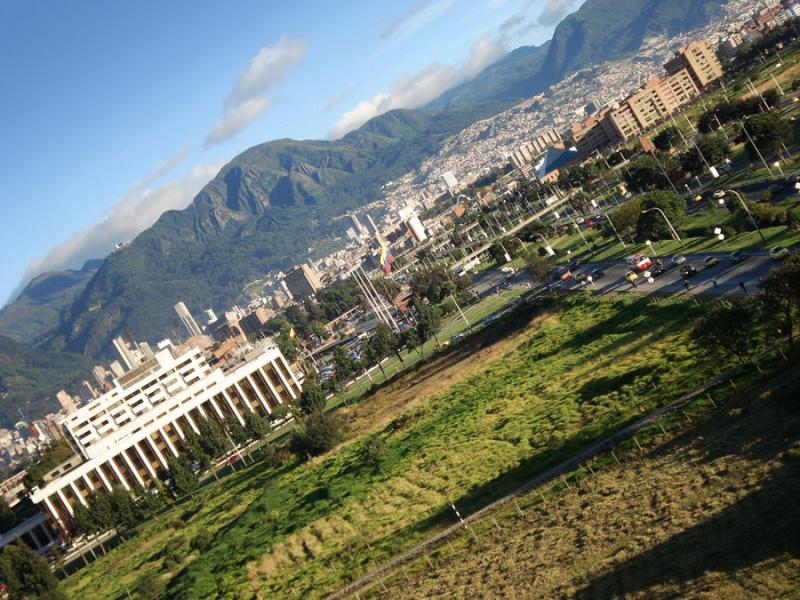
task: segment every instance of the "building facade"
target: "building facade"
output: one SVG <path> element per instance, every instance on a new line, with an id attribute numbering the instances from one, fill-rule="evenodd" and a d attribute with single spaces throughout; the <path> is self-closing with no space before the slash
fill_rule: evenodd
<path id="1" fill-rule="evenodd" d="M 294 299 L 300 300 L 314 295 L 322 286 L 318 278 L 308 265 L 302 264 L 291 269 L 284 277 L 284 282 L 289 292 Z"/>
<path id="2" fill-rule="evenodd" d="M 180 301 L 174 307 L 175 310 L 187 331 L 190 337 L 198 336 L 202 335 L 202 331 L 194 319 L 184 302 Z"/>
<path id="3" fill-rule="evenodd" d="M 703 91 L 712 82 L 723 76 L 723 69 L 715 51 L 709 44 L 707 40 L 699 40 L 691 43 L 676 53 L 675 57 L 665 64 L 665 69 L 668 75 L 674 75 L 685 69 L 698 90 Z"/>
<path id="4" fill-rule="evenodd" d="M 200 419 L 224 420 L 228 415 L 244 425 L 247 412 L 268 416 L 276 405 L 290 403 L 300 395 L 301 383 L 272 341 L 266 341 L 222 366 L 211 366 L 199 348 L 192 348 L 179 355 L 169 343 L 163 344 L 153 358 L 116 380 L 112 389 L 65 419 L 64 428 L 81 458 L 76 465 L 69 465 L 32 493 L 32 500 L 41 507 L 54 527 L 68 534 L 72 529 L 72 516 L 79 503 L 86 505 L 90 494 L 97 490 L 111 491 L 113 486 L 118 485 L 130 490 L 150 487 L 168 467 L 168 461 L 182 451 L 186 431 L 199 432 L 198 423 Z"/>

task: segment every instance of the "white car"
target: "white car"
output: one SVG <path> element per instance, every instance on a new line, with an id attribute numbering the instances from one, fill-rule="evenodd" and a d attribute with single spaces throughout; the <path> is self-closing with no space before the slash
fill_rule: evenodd
<path id="1" fill-rule="evenodd" d="M 782 260 L 789 255 L 789 250 L 785 247 L 777 245 L 769 248 L 769 253 L 770 257 L 774 260 Z"/>
<path id="2" fill-rule="evenodd" d="M 685 263 L 687 259 L 686 256 L 682 255 L 679 254 L 672 257 L 671 261 L 673 265 L 679 265 Z"/>

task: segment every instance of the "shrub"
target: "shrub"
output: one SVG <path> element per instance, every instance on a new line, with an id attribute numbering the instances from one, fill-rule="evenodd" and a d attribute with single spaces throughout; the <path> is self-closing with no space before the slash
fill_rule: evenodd
<path id="1" fill-rule="evenodd" d="M 321 454 L 333 448 L 344 440 L 346 431 L 346 424 L 340 416 L 335 414 L 325 414 L 316 411 L 300 420 L 291 437 L 290 448 L 300 456 L 312 456 Z"/>
<path id="2" fill-rule="evenodd" d="M 197 534 L 191 541 L 190 546 L 194 550 L 201 551 L 208 547 L 213 539 L 213 536 L 209 530 L 205 529 L 201 529 Z"/>
<path id="3" fill-rule="evenodd" d="M 157 574 L 152 572 L 145 572 L 137 579 L 135 588 L 138 596 L 143 600 L 158 600 L 163 596 L 166 588 L 166 584 L 162 578 Z"/>
<path id="4" fill-rule="evenodd" d="M 360 450 L 360 457 L 365 464 L 376 466 L 380 461 L 386 452 L 386 444 L 384 438 L 378 434 L 374 434 L 367 438 Z"/>

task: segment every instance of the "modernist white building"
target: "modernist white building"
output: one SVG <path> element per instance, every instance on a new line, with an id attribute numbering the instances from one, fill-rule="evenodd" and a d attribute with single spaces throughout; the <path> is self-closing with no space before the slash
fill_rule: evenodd
<path id="1" fill-rule="evenodd" d="M 266 416 L 278 404 L 287 404 L 299 396 L 302 385 L 281 353 L 270 340 L 261 344 L 244 350 L 238 359 L 221 366 L 211 366 L 200 349 L 191 348 L 180 355 L 169 342 L 162 343 L 153 358 L 114 381 L 114 388 L 67 417 L 64 422 L 68 437 L 81 455 L 81 460 L 67 466 L 41 487 L 33 490 L 32 500 L 41 506 L 53 526 L 67 533 L 71 531 L 71 518 L 78 503 L 86 505 L 89 495 L 96 490 L 111 490 L 115 484 L 127 489 L 146 488 L 156 480 L 158 472 L 167 468 L 169 458 L 178 456 L 186 430 L 198 432 L 198 419 L 222 419 L 231 415 L 244 424 L 245 413 L 252 412 Z"/>

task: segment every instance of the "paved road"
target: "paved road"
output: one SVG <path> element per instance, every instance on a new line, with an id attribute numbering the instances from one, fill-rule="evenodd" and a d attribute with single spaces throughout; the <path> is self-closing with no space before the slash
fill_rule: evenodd
<path id="1" fill-rule="evenodd" d="M 744 295 L 757 291 L 760 279 L 780 263 L 771 259 L 766 251 L 749 251 L 747 259 L 737 264 L 730 260 L 730 253 L 687 254 L 685 263 L 673 267 L 670 256 L 660 257 L 667 268 L 666 272 L 650 283 L 641 275 L 635 288 L 624 279 L 629 270 L 624 260 L 617 260 L 585 263 L 573 271 L 574 275 L 600 269 L 605 275 L 589 284 L 583 284 L 574 280 L 553 284 L 555 288 L 574 291 L 587 289 L 598 292 L 625 292 L 671 294 L 687 293 L 691 294 Z M 476 275 L 471 290 L 481 296 L 493 293 L 508 276 L 497 269 L 489 269 Z M 699 271 L 689 281 L 689 290 L 685 288 L 679 267 L 691 263 Z M 509 280 L 512 286 L 527 286 L 533 282 L 523 269 Z M 709 268 L 703 267 L 703 261 L 708 255 L 719 258 L 719 264 Z M 740 282 L 744 282 L 745 290 L 741 289 Z"/>

